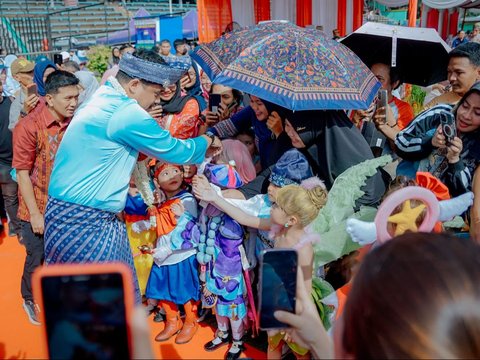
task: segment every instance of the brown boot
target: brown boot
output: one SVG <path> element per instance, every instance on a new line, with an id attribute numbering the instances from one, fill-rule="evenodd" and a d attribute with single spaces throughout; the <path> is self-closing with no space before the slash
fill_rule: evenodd
<path id="1" fill-rule="evenodd" d="M 197 318 L 196 313 L 196 305 L 192 300 L 184 304 L 185 314 L 185 321 L 183 327 L 181 331 L 177 336 L 175 342 L 178 344 L 183 344 L 187 343 L 192 339 L 198 328 Z"/>
<path id="2" fill-rule="evenodd" d="M 155 341 L 161 342 L 165 341 L 169 339 L 176 334 L 182 329 L 183 324 L 180 318 L 177 307 L 174 303 L 168 302 L 163 302 L 162 300 L 162 305 L 165 310 L 166 314 L 165 328 L 155 337 Z"/>
<path id="3" fill-rule="evenodd" d="M 198 328 L 198 324 L 195 320 L 194 322 L 185 322 L 182 329 L 178 335 L 177 336 L 175 342 L 177 344 L 183 344 L 187 343 L 192 339 L 196 332 Z"/>

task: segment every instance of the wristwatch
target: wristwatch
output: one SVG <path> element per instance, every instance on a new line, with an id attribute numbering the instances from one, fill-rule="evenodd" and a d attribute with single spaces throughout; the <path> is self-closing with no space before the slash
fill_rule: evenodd
<path id="1" fill-rule="evenodd" d="M 211 143 L 210 146 L 213 145 L 214 142 L 216 137 L 212 132 L 207 131 L 205 134 L 205 135 L 211 139 Z"/>

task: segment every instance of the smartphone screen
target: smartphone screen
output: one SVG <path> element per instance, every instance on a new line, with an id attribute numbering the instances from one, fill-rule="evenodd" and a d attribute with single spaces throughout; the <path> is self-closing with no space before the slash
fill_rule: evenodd
<path id="1" fill-rule="evenodd" d="M 63 58 L 61 54 L 54 54 L 54 63 L 57 65 L 62 65 L 63 63 Z"/>
<path id="2" fill-rule="evenodd" d="M 33 83 L 27 86 L 27 96 L 29 96 L 34 95 L 32 94 L 38 95 L 37 90 L 37 85 L 34 83 Z"/>
<path id="3" fill-rule="evenodd" d="M 386 107 L 387 105 L 388 99 L 388 95 L 387 90 L 383 89 L 380 89 L 378 93 L 377 109 L 378 108 Z"/>
<path id="4" fill-rule="evenodd" d="M 275 319 L 274 312 L 278 310 L 282 310 L 290 312 L 295 312 L 297 273 L 298 256 L 296 251 L 292 249 L 272 249 L 263 251 L 260 272 L 260 292 L 259 307 L 260 329 L 275 329 L 288 327 L 289 326 Z"/>
<path id="5" fill-rule="evenodd" d="M 57 358 L 108 359 L 128 358 L 130 353 L 125 298 L 124 276 L 120 272 L 98 273 L 51 275 L 40 277 L 40 285 L 42 297 L 43 315 L 45 326 L 49 357 L 53 359 Z"/>
<path id="6" fill-rule="evenodd" d="M 218 110 L 218 106 L 220 105 L 221 101 L 221 95 L 219 94 L 210 94 L 209 99 L 209 110 L 212 112 L 216 113 Z"/>

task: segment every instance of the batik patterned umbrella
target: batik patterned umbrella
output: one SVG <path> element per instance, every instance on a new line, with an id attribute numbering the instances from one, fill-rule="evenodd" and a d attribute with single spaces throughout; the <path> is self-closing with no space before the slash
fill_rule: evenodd
<path id="1" fill-rule="evenodd" d="M 320 31 L 302 28 L 287 22 L 266 22 L 256 26 L 231 32 L 210 43 L 197 47 L 191 55 L 207 73 L 213 82 L 234 88 L 256 96 L 292 110 L 334 109 L 365 109 L 371 104 L 380 86 L 376 78 L 355 54 L 341 44 L 328 38 Z"/>

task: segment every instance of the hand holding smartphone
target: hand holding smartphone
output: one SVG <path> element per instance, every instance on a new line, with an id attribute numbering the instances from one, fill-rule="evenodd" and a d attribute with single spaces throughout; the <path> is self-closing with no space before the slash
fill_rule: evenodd
<path id="1" fill-rule="evenodd" d="M 132 358 L 131 337 L 129 323 L 134 302 L 131 271 L 124 264 L 114 263 L 107 264 L 69 265 L 54 265 L 40 268 L 33 274 L 34 294 L 35 298 L 41 309 L 41 321 L 43 325 L 43 333 L 47 346 L 49 358 L 96 358 L 107 359 Z"/>
<path id="2" fill-rule="evenodd" d="M 386 112 L 386 108 L 388 103 L 388 94 L 387 90 L 383 89 L 381 89 L 378 91 L 377 104 L 377 110 L 383 108 L 384 108 Z"/>
<path id="3" fill-rule="evenodd" d="M 446 114 L 446 113 L 442 115 L 440 120 L 441 124 L 442 132 L 445 137 L 445 140 L 447 145 L 451 143 L 452 141 L 457 135 L 455 120 L 453 114 Z"/>
<path id="4" fill-rule="evenodd" d="M 54 63 L 57 65 L 62 65 L 63 63 L 63 58 L 61 54 L 54 54 Z"/>
<path id="5" fill-rule="evenodd" d="M 260 277 L 259 312 L 260 328 L 264 330 L 286 328 L 288 325 L 277 320 L 274 316 L 274 312 L 278 310 L 286 311 L 291 313 L 295 312 L 296 299 L 298 255 L 296 251 L 292 249 L 270 249 L 262 252 L 261 258 Z"/>
<path id="6" fill-rule="evenodd" d="M 32 83 L 27 86 L 27 97 L 30 97 L 32 95 L 37 95 L 38 97 L 38 91 L 36 83 Z"/>
<path id="7" fill-rule="evenodd" d="M 217 113 L 219 109 L 219 106 L 221 102 L 221 95 L 219 94 L 210 94 L 209 99 L 209 110 L 214 113 Z"/>

